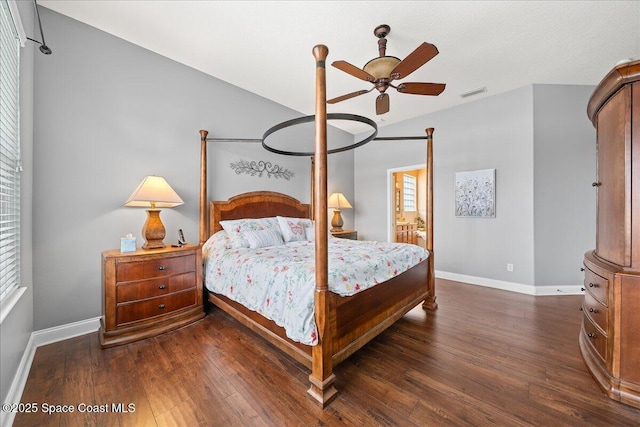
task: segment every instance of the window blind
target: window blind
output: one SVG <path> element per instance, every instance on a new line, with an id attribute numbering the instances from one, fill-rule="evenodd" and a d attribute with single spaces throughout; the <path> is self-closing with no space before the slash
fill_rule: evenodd
<path id="1" fill-rule="evenodd" d="M 0 6 L 0 185 L 0 301 L 20 284 L 20 173 L 21 169 L 19 128 L 20 124 L 19 115 L 19 65 L 20 43 L 14 21 L 6 1 L 1 1 Z"/>

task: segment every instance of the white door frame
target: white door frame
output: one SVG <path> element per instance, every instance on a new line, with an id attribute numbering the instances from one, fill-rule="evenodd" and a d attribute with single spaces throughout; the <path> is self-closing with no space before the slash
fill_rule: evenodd
<path id="1" fill-rule="evenodd" d="M 394 173 L 414 170 L 419 169 L 426 169 L 426 163 L 424 163 L 415 165 L 405 166 L 397 168 L 387 169 L 387 242 L 395 242 L 395 208 L 394 204 L 395 190 L 393 175 Z"/>

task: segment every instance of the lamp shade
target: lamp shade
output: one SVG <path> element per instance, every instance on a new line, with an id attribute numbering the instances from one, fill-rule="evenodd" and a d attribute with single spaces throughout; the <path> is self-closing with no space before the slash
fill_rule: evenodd
<path id="1" fill-rule="evenodd" d="M 342 193 L 332 193 L 328 200 L 328 208 L 339 209 L 346 208 L 344 209 L 352 208 L 349 202 L 346 198 Z"/>
<path id="2" fill-rule="evenodd" d="M 147 176 L 133 192 L 126 201 L 124 206 L 133 207 L 151 207 L 152 209 L 164 207 L 174 207 L 185 203 L 170 186 L 163 177 L 155 176 Z"/>

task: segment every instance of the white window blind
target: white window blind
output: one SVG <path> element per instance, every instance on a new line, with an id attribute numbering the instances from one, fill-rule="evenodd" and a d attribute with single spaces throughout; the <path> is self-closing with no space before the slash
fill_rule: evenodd
<path id="1" fill-rule="evenodd" d="M 416 179 L 413 175 L 403 174 L 403 211 L 416 211 Z"/>
<path id="2" fill-rule="evenodd" d="M 19 65 L 20 43 L 17 30 L 7 0 L 1 0 L 0 5 L 0 184 L 0 301 L 20 284 L 20 173 L 21 169 L 20 156 L 19 113 Z"/>

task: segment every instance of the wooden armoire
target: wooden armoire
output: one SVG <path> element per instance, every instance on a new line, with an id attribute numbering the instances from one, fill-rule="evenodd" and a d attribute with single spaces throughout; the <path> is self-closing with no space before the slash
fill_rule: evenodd
<path id="1" fill-rule="evenodd" d="M 618 65 L 606 75 L 596 88 L 589 101 L 587 111 L 589 117 L 596 129 L 597 139 L 597 176 L 593 186 L 597 194 L 596 249 L 586 253 L 584 258 L 585 292 L 582 308 L 583 312 L 583 321 L 579 339 L 580 348 L 587 367 L 604 392 L 612 399 L 640 408 L 640 60 Z"/>

